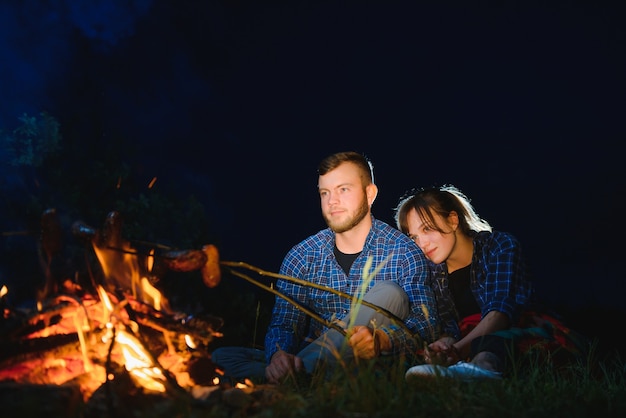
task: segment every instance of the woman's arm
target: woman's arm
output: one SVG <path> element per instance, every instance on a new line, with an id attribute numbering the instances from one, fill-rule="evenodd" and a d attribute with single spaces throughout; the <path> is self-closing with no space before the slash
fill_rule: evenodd
<path id="1" fill-rule="evenodd" d="M 458 354 L 460 360 L 468 358 L 470 354 L 471 344 L 473 339 L 498 331 L 510 328 L 510 321 L 508 316 L 502 312 L 494 311 L 490 311 L 467 335 L 457 342 L 453 344 L 453 346 Z"/>

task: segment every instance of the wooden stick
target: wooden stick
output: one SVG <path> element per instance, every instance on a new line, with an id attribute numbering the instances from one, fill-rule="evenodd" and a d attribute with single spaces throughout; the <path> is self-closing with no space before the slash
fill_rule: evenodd
<path id="1" fill-rule="evenodd" d="M 344 336 L 346 335 L 346 331 L 335 323 L 330 322 L 324 319 L 312 311 L 306 308 L 287 296 L 270 287 L 255 280 L 244 274 L 232 269 L 228 269 L 233 275 L 237 276 L 246 280 L 251 283 L 276 295 L 284 299 L 298 309 L 324 325 L 330 328 L 332 328 L 339 332 Z"/>
<path id="2" fill-rule="evenodd" d="M 327 286 L 321 285 L 289 276 L 266 271 L 259 268 L 243 262 L 239 262 L 221 261 L 219 264 L 230 267 L 240 267 L 253 271 L 262 276 L 267 276 L 287 280 L 306 287 L 311 287 L 332 293 L 349 300 L 353 300 L 353 296 Z M 362 304 L 373 309 L 377 312 L 386 316 L 403 328 L 412 336 L 413 333 L 400 318 L 389 311 L 379 306 L 363 300 Z M 247 280 L 285 299 L 304 312 L 312 316 L 316 314 L 310 314 L 298 305 L 292 300 L 286 297 L 279 292 L 264 285 L 231 269 L 228 269 L 234 274 Z M 323 323 L 328 322 L 322 319 Z"/>

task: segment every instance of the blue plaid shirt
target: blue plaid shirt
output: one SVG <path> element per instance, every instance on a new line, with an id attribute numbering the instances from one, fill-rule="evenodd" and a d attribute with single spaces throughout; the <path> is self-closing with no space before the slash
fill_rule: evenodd
<path id="1" fill-rule="evenodd" d="M 408 237 L 389 225 L 372 217 L 373 224 L 361 253 L 354 262 L 348 277 L 335 259 L 334 251 L 334 234 L 328 227 L 294 246 L 285 256 L 280 269 L 280 274 L 308 281 L 353 295 L 360 295 L 364 268 L 368 258 L 372 258 L 371 272 L 389 258 L 382 268 L 369 284 L 367 291 L 377 282 L 388 280 L 398 283 L 407 294 L 410 302 L 410 313 L 405 323 L 414 335 L 409 334 L 404 328 L 394 325 L 380 328 L 391 338 L 392 354 L 414 355 L 420 347 L 420 338 L 428 342 L 436 339 L 436 309 L 429 266 L 422 252 Z M 282 298 L 277 296 L 265 340 L 265 352 L 268 363 L 275 352 L 279 349 L 295 354 L 328 329 Z M 328 322 L 341 319 L 349 313 L 351 301 L 327 291 L 299 285 L 287 280 L 278 279 L 275 289 L 311 310 Z"/>
<path id="2" fill-rule="evenodd" d="M 496 231 L 490 232 L 483 231 L 473 236 L 474 249 L 470 271 L 470 288 L 481 310 L 481 318 L 494 309 L 505 314 L 511 319 L 511 324 L 515 324 L 522 310 L 534 301 L 534 291 L 531 280 L 530 273 L 523 257 L 520 244 L 516 238 L 508 233 Z M 443 327 L 443 332 L 460 340 L 459 317 L 448 284 L 447 266 L 443 263 L 433 266 L 435 278 L 434 286 L 441 323 Z"/>

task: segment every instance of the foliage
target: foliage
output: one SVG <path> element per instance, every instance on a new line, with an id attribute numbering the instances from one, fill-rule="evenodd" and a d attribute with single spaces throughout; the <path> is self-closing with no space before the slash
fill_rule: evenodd
<path id="1" fill-rule="evenodd" d="M 208 243 L 214 238 L 209 235 L 210 225 L 202 205 L 193 195 L 185 196 L 177 192 L 177 185 L 155 180 L 154 185 L 139 177 L 128 161 L 138 160 L 138 150 L 134 149 L 132 143 L 119 138 L 108 138 L 100 143 L 92 141 L 88 138 L 62 137 L 60 123 L 45 111 L 36 116 L 23 115 L 19 118 L 19 125 L 8 134 L 0 134 L 0 144 L 9 151 L 9 163 L 20 170 L 22 189 L 11 189 L 7 181 L 3 185 L 5 196 L 10 196 L 11 205 L 6 204 L 8 213 L 28 224 L 31 229 L 38 228 L 39 218 L 45 209 L 55 208 L 71 223 L 77 220 L 83 220 L 98 228 L 110 211 L 118 211 L 123 215 L 125 232 L 137 239 L 164 239 L 183 247 Z"/>
<path id="2" fill-rule="evenodd" d="M 48 156 L 53 155 L 61 149 L 61 143 L 62 137 L 60 131 L 60 123 L 46 112 L 42 112 L 37 116 L 30 116 L 25 113 L 19 118 L 21 125 L 14 129 L 11 134 L 4 134 L 0 135 L 0 143 L 11 153 L 10 163 L 15 166 L 22 166 L 39 167 Z"/>

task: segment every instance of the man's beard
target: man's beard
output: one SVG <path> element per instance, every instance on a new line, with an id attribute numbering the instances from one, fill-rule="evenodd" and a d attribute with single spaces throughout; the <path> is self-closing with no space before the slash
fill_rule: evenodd
<path id="1" fill-rule="evenodd" d="M 342 222 L 338 223 L 333 223 L 324 213 L 324 218 L 327 224 L 333 232 L 338 233 L 346 232 L 354 227 L 362 221 L 368 214 L 369 206 L 365 198 L 362 203 L 359 207 L 355 214 L 346 220 Z"/>

